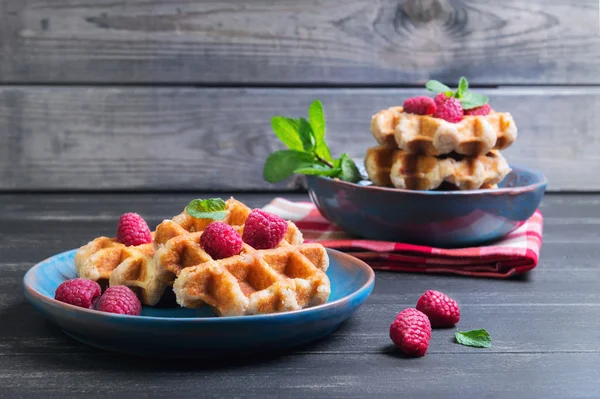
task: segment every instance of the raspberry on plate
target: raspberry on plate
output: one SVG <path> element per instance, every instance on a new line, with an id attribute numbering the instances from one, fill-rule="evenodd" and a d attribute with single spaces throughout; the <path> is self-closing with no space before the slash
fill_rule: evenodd
<path id="1" fill-rule="evenodd" d="M 390 327 L 390 337 L 394 344 L 399 349 L 405 354 L 411 356 L 424 356 L 428 348 L 431 336 L 431 327 L 430 322 L 426 315 L 414 308 L 408 308 L 399 313 Z"/>
<path id="2" fill-rule="evenodd" d="M 139 215 L 135 213 L 126 213 L 120 217 L 117 232 L 117 241 L 127 246 L 136 246 L 152 242 L 152 234 L 145 220 Z"/>
<path id="3" fill-rule="evenodd" d="M 482 106 L 466 110 L 464 110 L 464 115 L 479 116 L 483 116 L 487 115 L 491 112 L 491 108 L 489 104 L 484 104 Z"/>
<path id="4" fill-rule="evenodd" d="M 445 294 L 434 290 L 427 290 L 419 299 L 416 308 L 428 316 L 432 327 L 451 327 L 458 323 L 460 319 L 460 310 L 456 301 L 452 299 Z"/>
<path id="5" fill-rule="evenodd" d="M 141 315 L 142 306 L 141 303 L 134 292 L 129 287 L 123 286 L 113 286 L 108 288 L 96 303 L 96 310 L 113 313 L 127 315 Z"/>
<path id="6" fill-rule="evenodd" d="M 449 122 L 454 123 L 460 122 L 462 120 L 464 113 L 461 102 L 456 98 L 452 97 L 448 97 L 445 93 L 440 93 L 436 95 L 434 100 L 436 107 L 436 109 L 433 115 L 434 117 L 443 119 Z"/>
<path id="7" fill-rule="evenodd" d="M 436 109 L 436 105 L 433 99 L 429 97 L 425 96 L 417 96 L 408 99 L 404 101 L 403 107 L 403 111 L 407 113 L 421 115 L 433 115 Z"/>
<path id="8" fill-rule="evenodd" d="M 250 214 L 246 220 L 242 238 L 244 242 L 257 249 L 269 249 L 277 247 L 284 237 L 287 231 L 287 222 L 282 218 L 278 216 L 260 209 L 254 209 Z"/>
<path id="9" fill-rule="evenodd" d="M 209 224 L 200 237 L 201 244 L 205 251 L 214 259 L 220 259 L 230 257 L 239 254 L 242 248 L 242 238 L 231 226 L 223 222 L 214 222 Z"/>
<path id="10" fill-rule="evenodd" d="M 83 308 L 92 309 L 94 301 L 101 295 L 101 286 L 96 282 L 91 280 L 80 278 L 76 278 L 64 282 L 59 285 L 55 292 L 55 298 L 56 300 Z"/>

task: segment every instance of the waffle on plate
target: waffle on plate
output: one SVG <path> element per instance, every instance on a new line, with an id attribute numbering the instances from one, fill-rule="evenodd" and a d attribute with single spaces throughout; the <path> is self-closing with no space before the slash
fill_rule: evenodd
<path id="1" fill-rule="evenodd" d="M 153 242 L 137 246 L 125 246 L 113 238 L 99 237 L 79 249 L 75 256 L 76 267 L 79 277 L 108 283 L 112 286 L 125 285 L 131 288 L 145 305 L 155 306 L 167 289 L 174 284 L 177 302 L 185 307 L 198 307 L 207 304 L 219 315 L 239 315 L 268 313 L 295 310 L 326 302 L 330 292 L 330 283 L 325 273 L 328 266 L 328 256 L 321 244 L 303 244 L 302 234 L 292 222 L 287 222 L 287 229 L 284 237 L 275 249 L 257 250 L 244 242 L 239 255 L 215 260 L 202 248 L 201 239 L 203 232 L 213 219 L 194 218 L 185 211 L 180 214 L 160 223 L 152 234 Z M 243 234 L 245 223 L 252 210 L 232 197 L 225 204 L 226 217 L 222 221 L 228 224 L 239 234 Z"/>
<path id="2" fill-rule="evenodd" d="M 328 256 L 323 246 L 319 244 L 303 244 L 299 245 L 288 245 L 268 250 L 254 250 L 247 246 L 241 255 L 219 260 L 213 260 L 194 267 L 183 269 L 173 284 L 178 304 L 187 307 L 197 307 L 207 304 L 220 316 L 237 316 L 251 314 L 262 314 L 296 310 L 326 302 L 330 293 L 330 283 L 325 273 L 328 267 Z"/>

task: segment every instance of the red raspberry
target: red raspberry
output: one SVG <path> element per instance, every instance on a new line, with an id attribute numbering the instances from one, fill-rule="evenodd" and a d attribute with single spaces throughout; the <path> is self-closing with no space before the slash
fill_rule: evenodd
<path id="1" fill-rule="evenodd" d="M 81 278 L 76 278 L 64 282 L 59 285 L 55 292 L 55 299 L 59 301 L 80 307 L 89 309 L 93 309 L 93 302 L 101 295 L 101 287 L 97 282 Z"/>
<path id="2" fill-rule="evenodd" d="M 247 218 L 243 233 L 243 241 L 257 249 L 269 249 L 277 247 L 284 237 L 287 231 L 287 222 L 279 216 L 266 212 L 260 209 L 254 209 Z"/>
<path id="3" fill-rule="evenodd" d="M 463 117 L 463 111 L 462 106 L 459 100 L 453 97 L 448 97 L 443 93 L 439 93 L 434 100 L 436 107 L 436 109 L 433 115 L 434 117 L 443 119 L 447 121 L 452 123 L 456 123 L 461 121 Z"/>
<path id="4" fill-rule="evenodd" d="M 412 356 L 424 356 L 428 348 L 431 336 L 431 327 L 430 322 L 426 315 L 414 308 L 408 308 L 399 313 L 390 327 L 390 337 L 397 348 L 407 355 Z"/>
<path id="5" fill-rule="evenodd" d="M 96 304 L 96 309 L 100 311 L 128 315 L 141 315 L 142 306 L 136 295 L 129 287 L 123 286 L 110 286 L 102 295 Z"/>
<path id="6" fill-rule="evenodd" d="M 406 100 L 403 105 L 403 111 L 407 113 L 421 115 L 433 115 L 436 109 L 436 105 L 433 99 L 429 97 L 423 96 L 417 96 Z"/>
<path id="7" fill-rule="evenodd" d="M 207 227 L 200 237 L 202 246 L 209 255 L 215 259 L 220 259 L 225 258 L 239 254 L 242 248 L 242 239 L 238 233 L 229 225 L 223 222 L 213 222 L 207 226 Z"/>
<path id="8" fill-rule="evenodd" d="M 491 112 L 491 108 L 489 104 L 485 104 L 485 105 L 467 110 L 464 110 L 464 115 L 478 115 L 483 116 L 487 115 Z"/>
<path id="9" fill-rule="evenodd" d="M 135 213 L 126 213 L 120 217 L 117 232 L 117 241 L 127 246 L 135 246 L 152 242 L 152 234 L 145 220 L 139 215 Z"/>
<path id="10" fill-rule="evenodd" d="M 451 327 L 458 323 L 460 319 L 460 310 L 455 300 L 452 299 L 445 294 L 434 290 L 427 290 L 419 299 L 416 308 L 420 311 L 427 315 L 431 323 L 432 327 Z"/>

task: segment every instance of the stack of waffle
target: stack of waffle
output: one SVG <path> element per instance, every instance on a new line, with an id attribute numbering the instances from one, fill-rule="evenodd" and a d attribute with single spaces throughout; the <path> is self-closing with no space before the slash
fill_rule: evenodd
<path id="1" fill-rule="evenodd" d="M 405 113 L 402 107 L 393 107 L 379 112 L 372 117 L 371 131 L 379 146 L 368 149 L 365 158 L 365 165 L 369 178 L 375 185 L 414 190 L 452 189 L 467 190 L 486 188 L 495 188 L 511 170 L 503 156 L 499 151 L 508 147 L 517 139 L 517 129 L 511 114 L 493 112 L 484 116 L 465 116 L 459 123 L 452 123 L 427 115 L 420 115 Z"/>
<path id="2" fill-rule="evenodd" d="M 240 254 L 228 258 L 215 260 L 202 248 L 200 238 L 206 228 L 214 220 L 194 218 L 185 212 L 158 225 L 153 235 L 153 243 L 128 247 L 109 237 L 99 237 L 79 249 L 74 258 L 78 276 L 113 286 L 125 285 L 131 288 L 145 305 L 155 306 L 168 288 L 173 287 L 178 304 L 192 308 L 208 305 L 220 316 L 229 316 L 270 313 L 296 310 L 326 302 L 330 293 L 330 282 L 325 273 L 328 267 L 328 255 L 321 244 L 304 244 L 302 235 L 296 226 L 290 221 L 284 239 L 274 249 L 258 250 L 244 243 Z M 233 198 L 226 202 L 226 217 L 223 221 L 231 226 L 241 235 L 251 209 Z"/>

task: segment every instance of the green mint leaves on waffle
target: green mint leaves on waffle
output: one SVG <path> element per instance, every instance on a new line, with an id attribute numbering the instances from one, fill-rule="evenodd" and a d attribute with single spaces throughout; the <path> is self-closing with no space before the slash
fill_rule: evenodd
<path id="1" fill-rule="evenodd" d="M 220 198 L 210 198 L 205 200 L 199 199 L 195 199 L 190 202 L 186 208 L 186 213 L 195 218 L 206 218 L 216 220 L 223 220 L 226 216 L 226 204 L 224 200 Z"/>
<path id="2" fill-rule="evenodd" d="M 297 119 L 281 116 L 276 116 L 271 119 L 271 126 L 275 134 L 288 149 L 274 152 L 267 157 L 263 171 L 263 176 L 266 181 L 273 183 L 281 181 L 295 174 L 314 175 L 336 178 L 354 183 L 360 181 L 362 177 L 354 161 L 345 153 L 334 160 L 325 139 L 326 131 L 326 124 L 324 110 L 322 104 L 318 99 L 310 104 L 308 111 L 308 120 L 302 117 Z"/>
<path id="3" fill-rule="evenodd" d="M 456 331 L 455 334 L 456 341 L 460 344 L 467 346 L 483 348 L 488 348 L 492 346 L 491 338 L 488 332 L 484 329 L 480 329 L 476 330 L 466 331 L 462 332 Z"/>
<path id="4" fill-rule="evenodd" d="M 429 80 L 426 84 L 426 88 L 433 93 L 443 93 L 447 96 L 457 98 L 461 103 L 463 109 L 466 110 L 476 108 L 487 104 L 489 100 L 488 97 L 480 94 L 469 91 L 469 87 L 467 79 L 465 77 L 461 77 L 456 91 L 453 91 L 452 89 L 438 81 L 434 80 Z"/>

